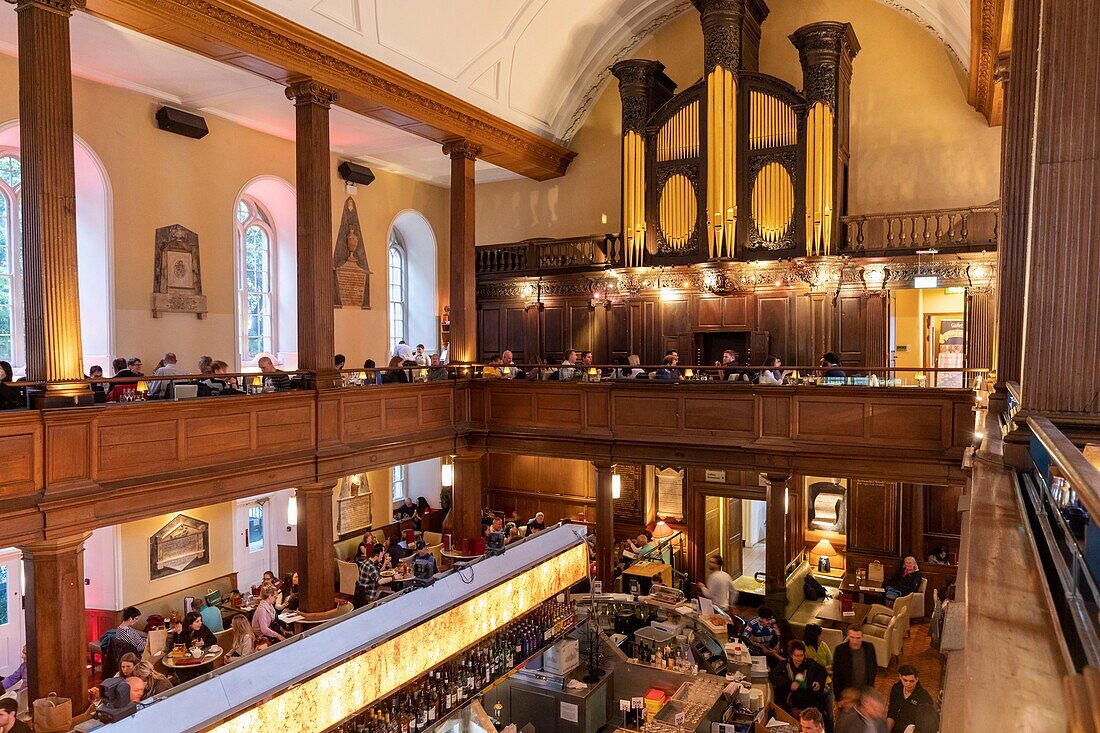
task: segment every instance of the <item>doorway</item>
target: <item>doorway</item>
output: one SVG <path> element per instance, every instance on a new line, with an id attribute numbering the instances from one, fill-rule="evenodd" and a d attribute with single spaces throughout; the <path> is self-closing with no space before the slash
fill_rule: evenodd
<path id="1" fill-rule="evenodd" d="M 756 581 L 755 574 L 764 572 L 766 559 L 766 539 L 764 533 L 766 510 L 766 501 L 760 500 L 714 496 L 705 496 L 704 560 L 717 555 L 721 555 L 725 569 L 733 579 L 735 588 L 741 593 L 764 594 L 763 581 Z"/>
<path id="2" fill-rule="evenodd" d="M 24 621 L 22 587 L 22 568 L 21 553 L 14 549 L 0 550 L 0 672 L 7 674 L 15 670 L 21 662 L 21 652 L 24 641 Z"/>
<path id="3" fill-rule="evenodd" d="M 234 563 L 240 586 L 246 586 L 258 583 L 266 570 L 276 571 L 271 539 L 269 511 L 271 504 L 268 496 L 237 501 L 234 516 L 235 539 L 234 548 Z"/>

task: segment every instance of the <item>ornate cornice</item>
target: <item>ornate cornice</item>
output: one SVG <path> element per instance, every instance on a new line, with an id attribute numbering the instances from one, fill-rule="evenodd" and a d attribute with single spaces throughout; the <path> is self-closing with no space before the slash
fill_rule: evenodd
<path id="1" fill-rule="evenodd" d="M 339 98 L 336 90 L 310 79 L 301 79 L 290 82 L 285 91 L 286 97 L 295 102 L 295 106 L 318 105 L 328 108 Z"/>
<path id="2" fill-rule="evenodd" d="M 463 139 L 448 140 L 442 145 L 443 153 L 454 159 L 461 158 L 465 158 L 469 160 L 475 160 L 482 155 L 482 147 Z"/>
<path id="3" fill-rule="evenodd" d="M 704 45 L 704 74 L 709 74 L 719 64 L 725 69 L 732 71 L 739 69 L 741 65 L 741 29 L 744 10 L 744 0 L 691 0 L 700 13 Z"/>
<path id="4" fill-rule="evenodd" d="M 624 134 L 629 130 L 642 132 L 652 111 L 670 96 L 675 86 L 664 73 L 664 65 L 659 61 L 636 59 L 617 62 L 611 69 L 611 73 L 619 80 L 619 89 L 622 105 L 622 130 Z"/>
<path id="5" fill-rule="evenodd" d="M 1000 125 L 1003 112 L 1003 79 L 999 79 L 996 68 L 1000 59 L 1007 56 L 1007 49 L 1002 48 L 1003 40 L 1011 37 L 1011 17 L 1005 13 L 1005 0 L 973 0 L 972 6 L 971 33 L 971 52 L 968 97 L 969 103 L 985 116 L 990 125 Z"/>
<path id="6" fill-rule="evenodd" d="M 576 154 L 564 147 L 499 118 L 378 61 L 290 21 L 247 0 L 86 0 L 89 13 L 161 40 L 262 75 L 279 83 L 296 76 L 310 77 L 339 91 L 343 108 L 392 123 L 393 111 L 411 120 L 405 130 L 440 143 L 451 137 L 463 137 L 484 147 L 487 161 L 537 180 L 545 180 L 562 175 Z M 239 50 L 240 56 L 224 54 L 225 45 Z"/>
<path id="7" fill-rule="evenodd" d="M 803 71 L 803 93 L 809 105 L 822 101 L 836 111 L 839 82 L 846 67 L 850 70 L 850 62 L 858 54 L 860 47 L 851 24 L 831 21 L 824 21 L 801 27 L 789 36 L 790 42 L 797 48 Z"/>
<path id="8" fill-rule="evenodd" d="M 74 9 L 80 9 L 84 8 L 86 4 L 86 0 L 5 0 L 5 2 L 15 5 L 16 13 L 30 8 L 51 11 L 70 16 Z"/>

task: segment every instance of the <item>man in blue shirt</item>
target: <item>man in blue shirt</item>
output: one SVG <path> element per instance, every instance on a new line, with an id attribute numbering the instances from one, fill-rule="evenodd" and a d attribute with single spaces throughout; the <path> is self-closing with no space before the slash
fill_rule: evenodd
<path id="1" fill-rule="evenodd" d="M 742 634 L 743 638 L 755 647 L 754 652 L 764 654 L 775 660 L 782 658 L 779 648 L 780 638 L 774 614 L 766 605 L 758 608 L 758 615 L 749 621 Z"/>
<path id="2" fill-rule="evenodd" d="M 192 610 L 198 613 L 202 619 L 204 625 L 213 633 L 218 633 L 224 631 L 224 621 L 220 609 L 206 604 L 205 598 L 199 597 L 192 602 Z"/>

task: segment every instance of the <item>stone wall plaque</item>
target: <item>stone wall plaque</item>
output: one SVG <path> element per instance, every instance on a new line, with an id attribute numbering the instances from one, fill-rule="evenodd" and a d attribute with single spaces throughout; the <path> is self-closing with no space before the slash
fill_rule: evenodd
<path id="1" fill-rule="evenodd" d="M 154 580 L 208 564 L 210 560 L 209 549 L 209 524 L 181 514 L 176 516 L 150 538 L 150 579 Z"/>
<path id="2" fill-rule="evenodd" d="M 196 233 L 178 224 L 157 228 L 155 236 L 154 289 L 152 296 L 152 316 L 157 319 L 165 312 L 193 313 L 200 319 L 205 317 L 207 310 L 206 296 L 202 292 L 198 237 Z"/>
<path id="3" fill-rule="evenodd" d="M 334 300 L 336 307 L 370 309 L 370 271 L 355 202 L 352 197 L 348 197 L 345 202 L 337 237 L 334 255 Z"/>
<path id="4" fill-rule="evenodd" d="M 367 481 L 366 474 L 355 474 L 341 479 L 338 489 L 337 505 L 338 509 L 337 522 L 337 534 L 342 535 L 362 530 L 370 526 L 372 521 L 371 494 Z"/>

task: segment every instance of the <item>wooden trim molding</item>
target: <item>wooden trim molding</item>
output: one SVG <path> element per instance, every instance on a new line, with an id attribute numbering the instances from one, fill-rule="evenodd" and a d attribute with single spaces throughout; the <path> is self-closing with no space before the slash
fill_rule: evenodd
<path id="1" fill-rule="evenodd" d="M 105 20 L 261 76 L 283 85 L 298 77 L 307 77 L 336 91 L 342 107 L 438 143 L 461 137 L 484 149 L 481 159 L 539 181 L 562 176 L 576 154 L 571 150 L 491 114 L 415 78 L 245 0 L 87 0 L 87 12 Z"/>
<path id="2" fill-rule="evenodd" d="M 971 0 L 971 57 L 969 77 L 968 102 L 984 116 L 991 126 L 1000 126 L 1003 120 L 1005 70 L 1011 47 L 1013 0 Z"/>

